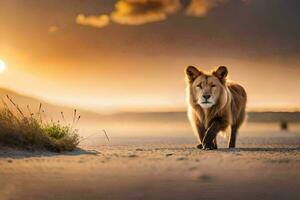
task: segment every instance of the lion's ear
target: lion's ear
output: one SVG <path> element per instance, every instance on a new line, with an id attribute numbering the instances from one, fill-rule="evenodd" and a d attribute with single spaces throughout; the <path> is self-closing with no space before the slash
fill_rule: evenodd
<path id="1" fill-rule="evenodd" d="M 189 82 L 193 82 L 196 78 L 202 74 L 203 73 L 196 68 L 197 67 L 192 66 L 188 66 L 185 71 L 186 71 L 186 75 L 189 81 Z"/>
<path id="2" fill-rule="evenodd" d="M 228 69 L 224 66 L 220 66 L 217 70 L 213 72 L 213 75 L 217 77 L 222 83 L 225 83 L 226 82 L 226 78 L 228 74 Z"/>

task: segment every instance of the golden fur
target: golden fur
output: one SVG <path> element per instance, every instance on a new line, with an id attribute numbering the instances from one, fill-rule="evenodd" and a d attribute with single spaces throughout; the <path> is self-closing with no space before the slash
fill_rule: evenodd
<path id="1" fill-rule="evenodd" d="M 202 148 L 203 141 L 207 134 L 218 134 L 216 133 L 209 133 L 214 131 L 217 132 L 224 131 L 229 128 L 231 128 L 229 147 L 235 147 L 235 139 L 238 130 L 245 118 L 245 113 L 247 98 L 246 92 L 241 85 L 226 80 L 228 72 L 226 67 L 222 66 L 211 73 L 205 73 L 190 65 L 186 70 L 188 115 L 190 122 L 197 136 Z M 215 136 L 214 141 L 215 147 L 217 146 Z M 213 124 L 217 119 L 218 124 L 217 125 Z M 211 126 L 215 125 L 215 127 Z"/>

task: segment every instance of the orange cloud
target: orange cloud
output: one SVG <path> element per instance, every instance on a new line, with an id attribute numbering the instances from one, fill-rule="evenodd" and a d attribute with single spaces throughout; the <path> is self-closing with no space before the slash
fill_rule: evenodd
<path id="1" fill-rule="evenodd" d="M 172 14 L 178 11 L 181 7 L 180 0 L 123 0 L 119 0 L 115 6 L 115 10 L 111 14 L 111 19 L 116 23 L 127 25 L 139 25 L 148 23 L 153 22 L 162 21 L 166 19 L 168 15 Z"/>
<path id="2" fill-rule="evenodd" d="M 190 16 L 202 17 L 207 15 L 208 12 L 212 9 L 218 6 L 220 4 L 225 3 L 229 0 L 192 0 L 191 2 L 185 11 L 186 14 Z"/>
<path id="3" fill-rule="evenodd" d="M 199 17 L 203 17 L 207 15 L 212 9 L 231 0 L 190 0 L 186 8 L 181 0 L 118 0 L 115 4 L 115 10 L 108 15 L 104 15 L 94 16 L 95 15 L 87 16 L 81 14 L 77 16 L 76 22 L 81 25 L 85 25 L 100 28 L 104 27 L 108 25 L 110 21 L 120 24 L 125 25 L 141 25 L 154 22 L 162 21 L 166 20 L 168 16 L 177 12 L 183 7 L 185 7 L 184 13 L 189 16 Z M 246 5 L 254 0 L 239 0 Z"/>
<path id="4" fill-rule="evenodd" d="M 86 26 L 90 26 L 98 28 L 102 28 L 108 25 L 109 24 L 110 20 L 109 16 L 104 14 L 97 16 L 92 15 L 88 16 L 87 16 L 83 14 L 79 14 L 76 19 L 76 23 L 82 25 Z"/>

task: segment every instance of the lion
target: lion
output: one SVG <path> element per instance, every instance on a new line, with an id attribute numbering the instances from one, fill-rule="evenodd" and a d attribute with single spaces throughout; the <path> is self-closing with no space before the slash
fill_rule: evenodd
<path id="1" fill-rule="evenodd" d="M 206 73 L 197 69 L 195 66 L 190 66 L 185 69 L 187 84 L 187 93 L 188 117 L 195 134 L 199 140 L 198 148 L 206 150 L 213 150 L 218 148 L 216 137 L 219 132 L 226 132 L 230 131 L 228 135 L 229 139 L 228 146 L 230 148 L 235 148 L 237 135 L 239 129 L 245 119 L 246 113 L 247 94 L 244 88 L 240 85 L 227 80 L 228 70 L 225 66 L 221 66 L 210 73 Z"/>

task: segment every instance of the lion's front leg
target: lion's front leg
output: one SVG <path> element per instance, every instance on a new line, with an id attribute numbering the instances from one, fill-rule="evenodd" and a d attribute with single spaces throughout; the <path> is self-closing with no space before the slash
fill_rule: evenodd
<path id="1" fill-rule="evenodd" d="M 213 120 L 210 126 L 207 130 L 202 143 L 203 143 L 203 149 L 206 150 L 210 150 L 217 149 L 216 138 L 217 134 L 227 126 L 227 123 L 220 118 L 217 118 Z"/>
<path id="2" fill-rule="evenodd" d="M 214 141 L 213 139 L 214 149 L 218 149 L 217 141 L 217 137 L 215 137 Z"/>
<path id="3" fill-rule="evenodd" d="M 229 148 L 235 148 L 236 144 L 237 131 L 238 129 L 236 125 L 231 127 L 231 132 L 229 142 Z"/>
<path id="4" fill-rule="evenodd" d="M 199 135 L 200 144 L 198 145 L 197 146 L 198 149 L 203 149 L 203 141 L 205 136 L 206 130 L 203 125 L 198 125 L 197 127 L 198 137 Z"/>

